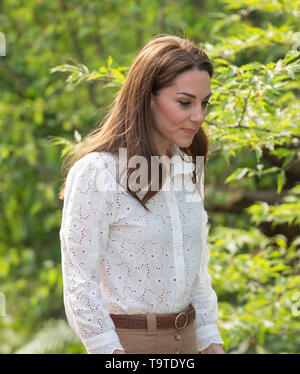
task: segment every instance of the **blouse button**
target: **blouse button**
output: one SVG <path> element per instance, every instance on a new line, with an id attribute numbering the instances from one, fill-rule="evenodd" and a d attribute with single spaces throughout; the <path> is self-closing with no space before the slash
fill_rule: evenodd
<path id="1" fill-rule="evenodd" d="M 182 337 L 178 334 L 175 334 L 175 340 L 180 340 L 181 338 Z"/>

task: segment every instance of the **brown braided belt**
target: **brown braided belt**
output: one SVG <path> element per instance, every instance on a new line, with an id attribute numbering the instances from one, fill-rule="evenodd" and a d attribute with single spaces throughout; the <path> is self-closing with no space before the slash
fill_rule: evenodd
<path id="1" fill-rule="evenodd" d="M 188 308 L 184 311 L 180 313 L 176 314 L 177 313 L 165 315 L 156 314 L 157 327 L 158 329 L 175 328 L 179 330 L 184 328 L 190 324 L 195 321 L 195 311 L 191 303 Z M 147 318 L 146 314 L 110 314 L 116 328 L 147 329 Z"/>

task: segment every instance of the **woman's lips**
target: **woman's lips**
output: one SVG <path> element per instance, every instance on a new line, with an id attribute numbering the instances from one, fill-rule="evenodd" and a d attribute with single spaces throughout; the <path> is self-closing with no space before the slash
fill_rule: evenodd
<path id="1" fill-rule="evenodd" d="M 185 133 L 193 135 L 196 131 L 197 130 L 189 129 L 182 129 Z"/>

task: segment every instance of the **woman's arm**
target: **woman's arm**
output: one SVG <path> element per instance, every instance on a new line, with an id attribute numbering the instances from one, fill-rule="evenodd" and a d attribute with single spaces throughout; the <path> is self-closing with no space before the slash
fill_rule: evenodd
<path id="1" fill-rule="evenodd" d="M 195 322 L 196 326 L 196 334 L 199 350 L 204 353 L 210 353 L 214 350 L 214 353 L 224 353 L 223 349 L 220 345 L 224 343 L 220 335 L 217 325 L 218 320 L 217 303 L 217 296 L 212 286 L 211 276 L 208 271 L 208 265 L 210 256 L 209 249 L 207 244 L 208 228 L 207 222 L 208 220 L 207 214 L 202 203 L 202 217 L 200 226 L 201 232 L 201 256 L 198 282 L 194 292 L 193 303 L 196 313 L 196 318 Z M 201 182 L 201 186 L 202 198 L 204 195 L 203 181 L 204 176 L 202 173 Z"/>
<path id="2" fill-rule="evenodd" d="M 212 343 L 205 349 L 200 353 L 205 354 L 225 354 L 224 350 L 222 346 L 223 345 Z"/>
<path id="3" fill-rule="evenodd" d="M 218 320 L 217 307 L 217 296 L 211 285 L 211 278 L 205 265 L 208 261 L 209 255 L 207 252 L 206 254 L 201 267 L 199 279 L 193 299 L 193 303 L 196 313 L 195 326 L 196 324 L 196 336 L 199 350 L 203 353 L 224 353 L 223 349 L 220 345 L 224 343 L 220 335 L 217 325 Z M 207 270 L 203 269 L 204 266 Z M 208 252 L 208 249 L 204 250 Z"/>
<path id="4" fill-rule="evenodd" d="M 101 258 L 104 254 L 107 242 L 109 227 L 109 219 L 111 215 L 111 206 L 108 206 L 108 199 L 107 192 L 98 188 L 97 178 L 99 171 L 105 169 L 104 161 L 98 153 L 94 152 L 85 156 L 73 165 L 67 177 L 60 233 L 62 260 L 62 266 L 64 290 L 64 300 L 66 313 L 69 323 L 81 340 L 89 353 L 111 353 L 117 349 L 122 350 L 123 348 L 116 333 L 114 325 L 102 302 L 99 285 L 101 276 L 99 267 Z"/>

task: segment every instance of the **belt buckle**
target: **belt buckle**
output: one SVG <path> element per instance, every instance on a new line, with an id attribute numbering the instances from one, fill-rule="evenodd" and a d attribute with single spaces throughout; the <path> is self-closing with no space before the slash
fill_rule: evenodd
<path id="1" fill-rule="evenodd" d="M 185 311 L 180 313 L 176 316 L 175 321 L 175 328 L 179 330 L 180 330 L 186 327 L 187 326 L 188 318 L 187 314 Z M 183 326 L 181 327 L 180 327 L 177 325 L 178 321 L 178 320 L 183 314 L 185 317 L 185 322 Z"/>

